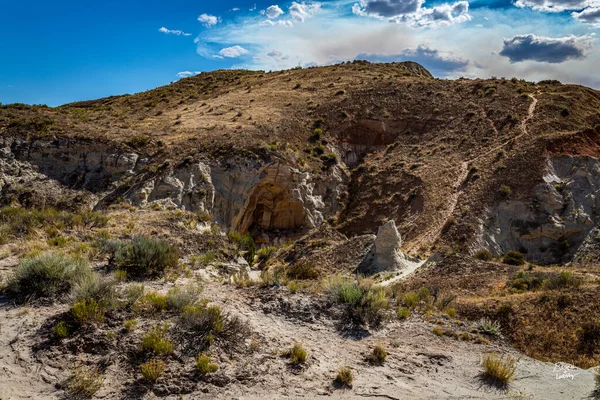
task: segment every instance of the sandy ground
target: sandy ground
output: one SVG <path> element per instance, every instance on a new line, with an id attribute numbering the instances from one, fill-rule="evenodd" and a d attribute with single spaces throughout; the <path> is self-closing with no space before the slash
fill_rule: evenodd
<path id="1" fill-rule="evenodd" d="M 594 382 L 593 372 L 578 369 L 557 371 L 554 364 L 538 362 L 522 355 L 505 344 L 476 344 L 434 335 L 430 324 L 416 318 L 403 322 L 395 321 L 367 336 L 343 333 L 321 310 L 314 308 L 308 297 L 300 294 L 290 295 L 282 289 L 273 289 L 259 294 L 253 289 L 238 289 L 229 285 L 208 282 L 205 287 L 205 295 L 224 306 L 228 310 L 249 319 L 261 347 L 248 358 L 230 359 L 228 365 L 222 364 L 223 372 L 247 370 L 249 379 L 233 379 L 229 385 L 211 388 L 206 394 L 200 391 L 184 395 L 162 397 L 170 399 L 216 398 L 221 399 L 338 398 L 348 399 L 369 398 L 396 399 L 494 399 L 511 398 L 542 399 L 586 399 L 593 395 Z M 64 305 L 40 307 L 15 307 L 4 298 L 0 304 L 0 400 L 61 398 L 62 393 L 55 385 L 66 378 L 69 366 L 56 364 L 35 355 L 32 348 L 37 339 L 37 330 L 47 318 L 68 308 Z M 507 390 L 499 390 L 489 386 L 479 378 L 481 354 L 492 351 L 520 356 L 516 378 Z M 159 398 L 150 391 L 135 396 L 122 394 L 126 385 L 117 363 L 108 368 L 102 389 L 97 393 L 97 398 L 114 399 L 137 398 L 150 399 Z M 280 354 L 295 342 L 302 343 L 309 353 L 307 365 L 301 370 L 292 369 Z M 353 389 L 335 389 L 331 382 L 341 366 L 350 366 L 354 375 Z M 389 354 L 384 366 L 372 366 L 363 360 L 376 343 L 383 343 Z M 557 376 L 566 372 L 574 375 L 557 380 Z"/>

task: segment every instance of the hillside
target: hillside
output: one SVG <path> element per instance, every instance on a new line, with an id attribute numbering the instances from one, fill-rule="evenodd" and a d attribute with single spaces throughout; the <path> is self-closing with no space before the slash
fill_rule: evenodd
<path id="1" fill-rule="evenodd" d="M 18 387 L 35 378 L 27 370 L 41 364 L 46 372 L 26 394 L 44 398 L 74 391 L 64 365 L 77 361 L 105 379 L 98 392 L 103 398 L 147 398 L 208 393 L 212 396 L 291 397 L 394 395 L 400 388 L 417 399 L 444 396 L 443 374 L 460 371 L 451 378 L 461 397 L 492 397 L 510 394 L 511 387 L 493 393 L 476 389 L 477 358 L 487 353 L 525 354 L 541 361 L 567 362 L 586 369 L 600 364 L 600 312 L 597 308 L 600 210 L 600 91 L 553 81 L 533 83 L 513 78 L 439 80 L 417 63 L 374 64 L 357 61 L 333 66 L 271 72 L 231 70 L 199 74 L 147 92 L 67 104 L 56 108 L 11 104 L 0 107 L 0 276 L 5 280 L 2 325 L 7 327 L 0 360 L 10 387 L 0 397 L 20 398 Z M 94 272 L 87 287 L 76 279 L 42 296 L 37 285 L 15 287 L 15 272 L 47 253 L 86 259 Z M 553 383 L 552 366 L 524 357 L 518 363 L 516 387 L 541 399 Z M 146 333 L 168 321 L 172 351 L 140 354 L 138 343 Z M 157 358 L 166 364 L 166 373 L 154 385 L 140 377 L 139 366 Z M 381 341 L 391 355 L 385 366 L 371 367 L 362 353 Z M 355 371 L 356 383 L 340 394 L 330 382 L 343 364 Z M 200 352 L 208 354 L 220 365 L 218 373 L 197 376 L 192 367 Z M 309 348 L 309 362 L 289 365 L 284 350 L 296 341 Z M 209 304 L 218 305 L 223 314 L 199 344 L 190 334 L 206 328 Z M 581 371 L 582 377 L 570 390 L 587 397 L 593 388 L 591 371 Z M 334 293 L 346 284 L 361 295 L 357 302 L 341 301 Z M 74 309 L 80 301 L 90 316 L 82 323 Z M 63 321 L 69 333 L 57 339 L 56 326 Z M 482 327 L 481 317 L 493 322 L 495 334 Z M 25 362 L 17 364 L 7 360 L 22 352 Z M 134 245 L 140 237 L 159 242 Z M 55 279 L 38 271 L 35 280 Z M 132 329 L 122 327 L 133 319 L 136 323 Z M 203 287 L 201 295 L 191 285 Z"/>

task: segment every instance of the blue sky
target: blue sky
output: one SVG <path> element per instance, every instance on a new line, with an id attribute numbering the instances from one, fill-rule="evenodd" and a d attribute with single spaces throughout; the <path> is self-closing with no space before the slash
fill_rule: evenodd
<path id="1" fill-rule="evenodd" d="M 297 66 L 324 65 L 358 58 L 374 61 L 394 61 L 413 60 L 421 63 L 437 76 L 446 78 L 504 76 L 536 80 L 553 78 L 600 88 L 600 59 L 596 34 L 600 29 L 600 0 L 430 0 L 324 0 L 317 2 L 294 2 L 227 0 L 217 2 L 170 0 L 80 2 L 75 0 L 39 1 L 16 1 L 0 0 L 4 3 L 0 9 L 0 34 L 2 38 L 0 70 L 0 103 L 20 102 L 55 106 L 68 102 L 147 90 L 198 72 L 224 68 L 241 68 L 273 70 Z"/>

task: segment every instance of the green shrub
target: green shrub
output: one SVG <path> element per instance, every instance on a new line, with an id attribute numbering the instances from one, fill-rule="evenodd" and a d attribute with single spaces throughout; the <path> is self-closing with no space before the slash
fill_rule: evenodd
<path id="1" fill-rule="evenodd" d="M 139 299 L 143 297 L 145 289 L 144 284 L 134 284 L 126 287 L 124 291 L 125 301 L 123 305 L 127 308 L 131 308 Z"/>
<path id="2" fill-rule="evenodd" d="M 167 309 L 167 296 L 154 291 L 153 291 L 146 294 L 139 299 L 139 305 L 143 310 L 148 311 L 154 313 L 159 313 Z"/>
<path id="3" fill-rule="evenodd" d="M 496 354 L 489 354 L 483 357 L 482 365 L 484 370 L 483 375 L 484 377 L 501 386 L 507 386 L 509 382 L 513 379 L 516 369 L 516 361 L 512 356 L 508 355 L 503 357 Z"/>
<path id="4" fill-rule="evenodd" d="M 75 302 L 72 307 L 70 311 L 73 316 L 78 322 L 82 326 L 86 325 L 91 322 L 100 322 L 104 319 L 104 315 L 105 311 L 101 304 L 100 304 L 94 299 L 89 299 Z"/>
<path id="5" fill-rule="evenodd" d="M 125 332 L 129 333 L 130 332 L 134 330 L 137 325 L 137 320 L 135 319 L 129 319 L 124 322 L 124 326 Z"/>
<path id="6" fill-rule="evenodd" d="M 412 309 L 416 308 L 419 303 L 420 299 L 419 295 L 414 292 L 410 292 L 403 295 L 403 302 L 406 307 L 410 309 Z"/>
<path id="7" fill-rule="evenodd" d="M 450 318 L 454 319 L 456 315 L 456 309 L 454 308 L 449 308 L 445 310 L 447 314 Z"/>
<path id="8" fill-rule="evenodd" d="M 338 372 L 338 373 L 334 381 L 338 386 L 352 388 L 353 376 L 352 372 L 349 367 L 342 367 Z"/>
<path id="9" fill-rule="evenodd" d="M 126 143 L 126 144 L 135 149 L 139 149 L 145 146 L 150 142 L 150 138 L 148 136 L 142 135 L 138 135 L 131 137 Z"/>
<path id="10" fill-rule="evenodd" d="M 168 309 L 175 310 L 179 312 L 183 311 L 186 306 L 192 305 L 197 302 L 199 296 L 202 291 L 202 287 L 196 285 L 190 284 L 183 288 L 178 286 L 172 287 L 168 292 L 166 296 L 166 306 Z"/>
<path id="11" fill-rule="evenodd" d="M 497 321 L 493 321 L 487 318 L 481 318 L 476 325 L 476 328 L 482 333 L 486 334 L 490 336 L 500 336 L 501 334 L 500 329 L 500 325 Z"/>
<path id="12" fill-rule="evenodd" d="M 192 352 L 208 349 L 209 346 L 216 344 L 228 349 L 241 348 L 250 334 L 250 330 L 247 323 L 243 322 L 240 318 L 230 316 L 222 312 L 219 306 L 209 306 L 205 300 L 197 304 L 184 307 L 179 323 L 180 328 L 184 341 L 182 344 L 184 351 Z"/>
<path id="13" fill-rule="evenodd" d="M 64 321 L 60 321 L 52 329 L 54 334 L 56 338 L 61 339 L 65 338 L 68 336 L 69 330 L 67 325 Z"/>
<path id="14" fill-rule="evenodd" d="M 566 288 L 571 287 L 578 288 L 582 283 L 582 279 L 574 276 L 574 274 L 570 271 L 560 271 L 562 272 L 552 274 L 544 283 L 544 288 L 552 290 L 555 289 Z"/>
<path id="15" fill-rule="evenodd" d="M 374 348 L 372 352 L 372 353 L 367 356 L 367 361 L 372 364 L 377 365 L 383 365 L 384 362 L 387 357 L 387 353 L 385 349 L 381 343 L 378 343 Z"/>
<path id="16" fill-rule="evenodd" d="M 256 253 L 256 246 L 254 241 L 252 237 L 249 233 L 242 235 L 240 233 L 233 231 L 228 233 L 229 239 L 236 243 L 240 251 L 244 252 L 243 256 L 250 266 L 254 265 L 253 264 Z"/>
<path id="17" fill-rule="evenodd" d="M 376 286 L 370 281 L 365 280 L 359 283 L 347 278 L 339 278 L 328 281 L 327 288 L 330 298 L 339 303 L 347 305 L 350 316 L 358 322 L 376 325 L 381 322 L 383 315 L 383 311 L 388 308 L 389 298 L 387 291 L 384 287 Z"/>
<path id="18" fill-rule="evenodd" d="M 402 320 L 406 319 L 410 317 L 410 313 L 409 309 L 403 307 L 399 307 L 397 310 L 397 314 L 398 318 Z"/>
<path id="19" fill-rule="evenodd" d="M 486 249 L 482 249 L 482 250 L 477 251 L 474 256 L 477 259 L 485 261 L 488 261 L 492 259 L 492 255 L 490 251 Z"/>
<path id="20" fill-rule="evenodd" d="M 67 381 L 66 388 L 69 393 L 80 398 L 90 398 L 99 390 L 103 383 L 103 378 L 98 369 L 97 368 L 79 367 L 73 371 Z"/>
<path id="21" fill-rule="evenodd" d="M 303 262 L 299 262 L 289 266 L 286 271 L 286 276 L 291 279 L 303 280 L 307 280 L 316 279 L 319 277 L 319 271 L 313 266 Z"/>
<path id="22" fill-rule="evenodd" d="M 502 262 L 505 264 L 511 265 L 518 266 L 524 265 L 525 261 L 525 258 L 523 254 L 519 252 L 515 251 L 510 251 L 504 255 Z"/>
<path id="23" fill-rule="evenodd" d="M 432 332 L 438 336 L 443 336 L 444 334 L 445 333 L 443 328 L 439 326 L 435 326 L 432 330 Z"/>
<path id="24" fill-rule="evenodd" d="M 273 246 L 267 246 L 269 247 L 264 247 L 258 250 L 257 253 L 257 257 L 258 261 L 266 261 L 277 251 L 277 247 Z"/>
<path id="25" fill-rule="evenodd" d="M 157 359 L 153 359 L 145 363 L 140 366 L 140 370 L 142 374 L 145 379 L 151 382 L 155 382 L 161 377 L 164 372 L 165 368 L 165 363 L 161 360 Z"/>
<path id="26" fill-rule="evenodd" d="M 171 353 L 173 350 L 173 343 L 166 337 L 169 327 L 168 323 L 161 326 L 158 326 L 147 333 L 142 339 L 142 350 L 145 352 L 150 353 L 150 352 L 158 356 Z"/>
<path id="27" fill-rule="evenodd" d="M 522 293 L 528 291 L 536 290 L 542 287 L 544 283 L 544 275 L 540 273 L 529 272 L 523 271 L 519 271 L 511 276 L 507 284 L 513 293 Z"/>
<path id="28" fill-rule="evenodd" d="M 201 353 L 198 357 L 195 365 L 196 369 L 200 375 L 205 375 L 216 372 L 218 369 L 218 364 L 212 362 L 211 358 L 207 355 L 205 353 Z"/>
<path id="29" fill-rule="evenodd" d="M 177 267 L 179 255 L 177 248 L 164 241 L 153 239 L 143 236 L 138 236 L 133 238 L 131 242 L 119 246 L 114 256 L 114 260 L 121 269 L 126 270 L 128 274 L 135 276 L 151 276 L 162 275 L 166 269 Z"/>
<path id="30" fill-rule="evenodd" d="M 119 270 L 119 269 L 115 271 L 115 280 L 118 282 L 125 282 L 127 279 L 127 271 L 125 270 Z"/>
<path id="31" fill-rule="evenodd" d="M 57 252 L 46 252 L 22 259 L 12 276 L 9 279 L 6 288 L 7 293 L 19 300 L 23 301 L 30 298 L 53 297 L 63 294 L 69 291 L 75 283 L 91 273 L 86 260 L 69 257 L 63 253 Z"/>
<path id="32" fill-rule="evenodd" d="M 117 296 L 113 280 L 102 278 L 98 273 L 91 273 L 81 278 L 73 287 L 71 292 L 71 296 L 75 302 L 77 302 L 94 299 L 105 308 L 111 308 L 115 305 Z"/>
<path id="33" fill-rule="evenodd" d="M 290 361 L 293 365 L 297 365 L 302 364 L 306 361 L 307 357 L 307 353 L 305 349 L 299 344 L 295 343 L 293 346 L 290 350 L 288 354 L 289 354 Z"/>

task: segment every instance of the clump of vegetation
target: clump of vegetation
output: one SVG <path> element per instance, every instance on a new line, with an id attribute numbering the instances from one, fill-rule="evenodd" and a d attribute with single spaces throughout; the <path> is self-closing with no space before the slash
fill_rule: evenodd
<path id="1" fill-rule="evenodd" d="M 311 136 L 309 140 L 312 142 L 316 142 L 320 140 L 321 140 L 323 132 L 321 128 L 315 128 L 313 131 L 313 135 Z"/>
<path id="2" fill-rule="evenodd" d="M 581 328 L 577 331 L 578 345 L 578 349 L 579 353 L 588 355 L 588 356 L 592 357 L 597 350 L 600 344 L 600 324 L 596 321 L 589 321 L 582 324 Z"/>
<path id="3" fill-rule="evenodd" d="M 570 271 L 561 271 L 561 272 L 553 274 L 544 282 L 544 288 L 549 289 L 556 289 L 572 287 L 575 288 L 579 287 L 582 283 L 582 279 L 577 277 Z"/>
<path id="4" fill-rule="evenodd" d="M 509 251 L 509 252 L 505 254 L 502 260 L 503 263 L 509 265 L 520 266 L 525 264 L 525 258 L 523 254 L 517 251 Z"/>
<path id="5" fill-rule="evenodd" d="M 117 295 L 114 284 L 114 281 L 102 278 L 98 273 L 92 273 L 84 276 L 74 285 L 71 292 L 71 296 L 75 302 L 94 300 L 98 302 L 102 307 L 109 308 L 113 307 L 116 302 Z"/>
<path id="6" fill-rule="evenodd" d="M 303 262 L 297 262 L 297 263 L 289 266 L 286 271 L 286 276 L 291 279 L 304 280 L 309 280 L 318 278 L 320 274 L 318 270 L 310 264 Z"/>
<path id="7" fill-rule="evenodd" d="M 443 328 L 439 326 L 435 326 L 432 330 L 432 332 L 438 336 L 442 336 L 446 333 L 445 332 Z"/>
<path id="8" fill-rule="evenodd" d="M 257 259 L 260 263 L 262 261 L 266 261 L 277 251 L 277 247 L 273 246 L 267 246 L 269 247 L 264 247 L 258 250 L 256 254 L 257 255 Z"/>
<path id="9" fill-rule="evenodd" d="M 169 290 L 166 296 L 166 308 L 180 312 L 181 312 L 188 306 L 195 304 L 198 300 L 199 296 L 202 291 L 202 287 L 198 285 L 191 284 L 184 287 L 176 286 L 170 289 Z"/>
<path id="10" fill-rule="evenodd" d="M 90 299 L 79 301 L 74 303 L 70 311 L 73 316 L 81 326 L 84 326 L 91 322 L 99 322 L 103 321 L 104 317 L 105 309 L 94 299 Z"/>
<path id="11" fill-rule="evenodd" d="M 124 322 L 124 331 L 128 333 L 134 330 L 137 325 L 137 320 L 135 319 L 129 319 Z"/>
<path id="12" fill-rule="evenodd" d="M 159 313 L 167 309 L 167 296 L 154 291 L 151 291 L 139 298 L 139 302 L 135 305 L 134 310 L 139 311 L 140 310 L 150 312 L 154 314 Z"/>
<path id="13" fill-rule="evenodd" d="M 307 353 L 305 349 L 299 344 L 295 343 L 288 353 L 290 360 L 290 362 L 294 365 L 299 365 L 305 363 L 305 362 L 307 358 Z"/>
<path id="14" fill-rule="evenodd" d="M 367 361 L 372 364 L 377 365 L 383 365 L 384 362 L 387 357 L 387 352 L 381 343 L 377 343 L 372 352 L 367 357 Z"/>
<path id="15" fill-rule="evenodd" d="M 512 189 L 508 186 L 507 185 L 503 185 L 500 189 L 499 192 L 501 197 L 505 199 L 509 198 L 510 197 L 512 193 Z"/>
<path id="16" fill-rule="evenodd" d="M 336 377 L 334 381 L 335 384 L 341 387 L 353 388 L 352 387 L 353 379 L 353 375 L 351 369 L 348 367 L 342 367 L 338 372 Z"/>
<path id="17" fill-rule="evenodd" d="M 197 358 L 195 366 L 196 370 L 199 374 L 203 376 L 212 373 L 216 372 L 218 369 L 218 364 L 212 362 L 211 357 L 204 353 L 201 353 Z"/>
<path id="18" fill-rule="evenodd" d="M 399 319 L 404 320 L 410 317 L 410 310 L 407 308 L 403 307 L 399 307 L 397 310 L 397 315 Z"/>
<path id="19" fill-rule="evenodd" d="M 412 309 L 416 308 L 419 303 L 420 299 L 420 296 L 416 293 L 414 292 L 404 293 L 402 300 L 404 305 L 410 309 Z"/>
<path id="20" fill-rule="evenodd" d="M 254 241 L 251 235 L 248 232 L 242 236 L 239 232 L 232 231 L 228 233 L 228 238 L 238 245 L 238 250 L 243 251 L 243 256 L 250 266 L 253 265 L 256 253 L 256 246 Z"/>
<path id="21" fill-rule="evenodd" d="M 516 293 L 522 293 L 528 291 L 532 291 L 541 288 L 544 283 L 544 278 L 543 274 L 539 273 L 529 272 L 523 271 L 519 271 L 510 277 L 507 284 L 511 292 Z"/>
<path id="22" fill-rule="evenodd" d="M 142 374 L 145 379 L 151 382 L 156 382 L 163 374 L 165 369 L 165 365 L 164 361 L 158 359 L 154 359 L 145 363 L 140 366 L 140 370 Z"/>
<path id="23" fill-rule="evenodd" d="M 136 236 L 128 243 L 120 243 L 117 247 L 114 253 L 114 262 L 123 270 L 127 271 L 127 275 L 140 276 L 153 276 L 162 275 L 167 268 L 176 268 L 178 264 L 179 252 L 177 248 L 164 241 L 150 238 L 143 236 Z"/>
<path id="24" fill-rule="evenodd" d="M 367 323 L 371 325 L 378 325 L 383 319 L 384 315 L 384 311 L 388 308 L 390 296 L 385 287 L 375 285 L 372 281 L 364 279 L 359 281 L 355 281 L 348 278 L 338 278 L 329 281 L 327 285 L 327 290 L 333 301 L 346 305 L 348 314 L 354 322 L 361 323 Z"/>
<path id="25" fill-rule="evenodd" d="M 65 321 L 60 321 L 54 326 L 52 330 L 54 334 L 57 339 L 62 339 L 67 337 L 69 333 L 69 330 L 67 325 Z"/>
<path id="26" fill-rule="evenodd" d="M 79 281 L 91 273 L 87 261 L 77 258 L 73 258 L 62 253 L 58 252 L 46 252 L 22 259 L 6 286 L 7 293 L 20 301 L 24 301 L 33 298 L 49 298 L 58 296 L 67 292 Z"/>
<path id="27" fill-rule="evenodd" d="M 98 369 L 96 368 L 83 367 L 84 366 L 74 369 L 67 381 L 66 388 L 72 395 L 86 398 L 90 398 L 99 390 L 103 383 L 103 378 Z"/>
<path id="28" fill-rule="evenodd" d="M 166 335 L 169 328 L 169 324 L 165 324 L 161 326 L 158 326 L 150 331 L 142 338 L 142 342 L 141 346 L 143 351 L 146 352 L 152 353 L 158 356 L 171 353 L 173 350 L 173 343 L 168 339 Z"/>
<path id="29" fill-rule="evenodd" d="M 183 340 L 182 345 L 184 351 L 190 352 L 194 352 L 206 350 L 213 344 L 218 345 L 226 349 L 236 349 L 244 345 L 246 339 L 250 334 L 250 330 L 247 323 L 243 321 L 237 316 L 230 316 L 222 312 L 221 307 L 214 305 L 210 307 L 206 301 L 201 301 L 200 303 L 184 307 L 179 323 L 180 332 Z"/>
<path id="30" fill-rule="evenodd" d="M 486 249 L 482 249 L 482 250 L 477 251 L 474 256 L 477 259 L 484 261 L 488 261 L 492 259 L 492 255 L 490 251 Z"/>
<path id="31" fill-rule="evenodd" d="M 486 379 L 495 384 L 504 387 L 513 379 L 516 369 L 516 361 L 512 356 L 508 355 L 503 357 L 496 354 L 486 354 L 483 359 L 482 364 L 484 371 L 482 375 Z"/>
<path id="32" fill-rule="evenodd" d="M 496 336 L 496 337 L 501 335 L 501 329 L 500 325 L 497 321 L 493 321 L 487 318 L 482 318 L 477 323 L 476 327 L 480 332 L 490 336 Z"/>
<path id="33" fill-rule="evenodd" d="M 135 149 L 139 149 L 145 146 L 150 142 L 150 138 L 148 136 L 142 135 L 138 135 L 131 137 L 126 143 L 126 144 Z"/>

